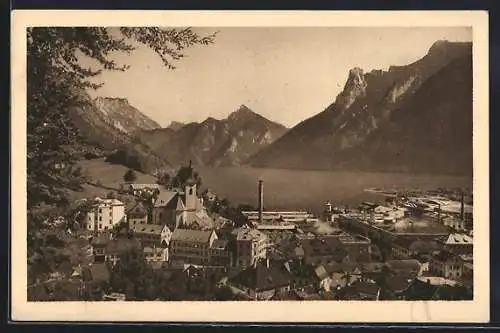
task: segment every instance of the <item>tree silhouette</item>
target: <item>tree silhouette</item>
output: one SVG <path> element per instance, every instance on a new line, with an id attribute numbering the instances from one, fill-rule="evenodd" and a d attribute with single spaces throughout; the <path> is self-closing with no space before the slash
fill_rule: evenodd
<path id="1" fill-rule="evenodd" d="M 123 178 L 125 182 L 132 182 L 136 180 L 137 178 L 137 176 L 134 170 L 130 169 L 128 169 L 124 175 Z"/>
<path id="2" fill-rule="evenodd" d="M 60 190 L 65 188 L 53 167 L 54 163 L 64 162 L 69 165 L 73 162 L 76 150 L 81 149 L 82 140 L 70 117 L 70 110 L 77 105 L 82 106 L 89 105 L 90 101 L 83 92 L 89 88 L 98 89 L 103 84 L 96 80 L 103 70 L 124 71 L 130 67 L 125 64 L 118 64 L 110 57 L 112 53 L 132 53 L 138 45 L 144 45 L 157 53 L 167 68 L 175 70 L 175 63 L 183 58 L 185 49 L 198 45 L 207 45 L 214 42 L 215 35 L 199 36 L 190 28 L 125 27 L 119 28 L 91 27 L 29 27 L 27 31 L 27 156 L 28 208 L 39 202 L 58 202 L 68 194 Z M 81 61 L 86 58 L 97 64 L 93 67 L 84 66 Z"/>

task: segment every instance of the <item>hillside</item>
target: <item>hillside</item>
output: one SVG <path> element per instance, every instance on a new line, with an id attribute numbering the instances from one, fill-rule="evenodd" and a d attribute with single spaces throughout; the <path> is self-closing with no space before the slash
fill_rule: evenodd
<path id="1" fill-rule="evenodd" d="M 98 110 L 102 112 L 111 122 L 114 127 L 121 130 L 126 133 L 133 134 L 138 131 L 143 130 L 150 130 L 162 127 L 161 126 L 134 107 L 130 105 L 127 99 L 122 98 L 98 97 L 93 101 Z"/>
<path id="2" fill-rule="evenodd" d="M 182 164 L 190 160 L 197 165 L 220 166 L 240 165 L 247 158 L 276 140 L 286 132 L 286 128 L 259 115 L 242 104 L 238 109 L 230 114 L 226 119 L 218 120 L 210 117 L 200 123 L 190 123 L 176 129 L 170 128 L 157 129 L 150 131 L 142 131 L 139 136 L 142 142 L 148 145 L 158 155 L 174 164 Z"/>
<path id="3" fill-rule="evenodd" d="M 92 100 L 86 92 L 80 92 L 81 100 L 70 108 L 69 112 L 72 121 L 78 129 L 82 137 L 81 148 L 86 151 L 90 147 L 98 151 L 97 156 L 107 156 L 110 162 L 122 164 L 140 171 L 151 173 L 157 170 L 170 167 L 167 161 L 158 156 L 146 145 L 137 138 L 136 133 L 140 130 L 155 128 L 160 126 L 128 104 L 125 99 L 105 98 L 99 98 Z"/>
<path id="4" fill-rule="evenodd" d="M 472 166 L 472 79 L 471 44 L 439 41 L 432 46 L 427 55 L 418 61 L 407 66 L 392 67 L 387 71 L 372 71 L 365 74 L 361 68 L 350 69 L 346 85 L 334 102 L 322 112 L 304 121 L 289 131 L 281 138 L 246 161 L 250 166 L 307 169 L 354 169 L 374 171 L 395 171 L 470 174 Z"/>

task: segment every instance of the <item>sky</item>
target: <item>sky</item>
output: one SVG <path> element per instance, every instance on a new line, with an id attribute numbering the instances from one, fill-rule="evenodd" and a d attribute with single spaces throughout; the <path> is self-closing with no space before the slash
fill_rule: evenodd
<path id="1" fill-rule="evenodd" d="M 242 104 L 269 119 L 290 127 L 320 112 L 334 101 L 343 88 L 350 68 L 359 67 L 366 72 L 376 69 L 387 70 L 389 66 L 409 64 L 423 57 L 436 40 L 472 41 L 472 29 L 463 27 L 429 28 L 354 28 L 346 27 L 292 28 L 224 28 L 193 28 L 201 34 L 210 34 L 218 30 L 215 43 L 207 46 L 196 46 L 186 50 L 186 57 L 176 63 L 176 70 L 166 69 L 157 55 L 147 47 L 139 47 L 129 55 L 121 54 L 112 56 L 118 63 L 130 65 L 130 69 L 124 72 L 104 72 L 98 79 L 105 84 L 100 90 L 90 92 L 92 96 L 115 97 L 127 98 L 130 104 L 163 126 L 168 126 L 171 121 L 187 122 L 202 121 L 208 117 L 219 119 L 225 118 Z"/>

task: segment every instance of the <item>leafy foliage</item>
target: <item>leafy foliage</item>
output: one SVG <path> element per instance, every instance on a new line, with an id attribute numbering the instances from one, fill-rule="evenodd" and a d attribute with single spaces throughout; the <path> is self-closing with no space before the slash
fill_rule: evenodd
<path id="1" fill-rule="evenodd" d="M 125 182 L 132 182 L 136 180 L 137 178 L 137 176 L 134 170 L 130 169 L 128 169 L 124 175 L 124 177 L 123 177 Z"/>
<path id="2" fill-rule="evenodd" d="M 103 70 L 111 70 L 124 71 L 130 67 L 125 64 L 118 64 L 110 58 L 113 53 L 130 53 L 139 45 L 145 45 L 158 54 L 167 68 L 174 69 L 176 61 L 181 59 L 186 48 L 196 45 L 207 45 L 214 41 L 214 35 L 200 37 L 189 28 L 177 29 L 168 29 L 144 27 L 105 28 L 101 27 L 35 27 L 27 29 L 27 58 L 28 90 L 27 137 L 28 193 L 30 206 L 41 202 L 64 203 L 68 194 L 64 191 L 67 185 L 54 169 L 54 163 L 63 162 L 71 164 L 75 153 L 81 150 L 83 139 L 71 121 L 68 113 L 72 106 L 91 103 L 81 92 L 89 88 L 98 89 L 102 84 L 94 81 Z M 89 58 L 97 64 L 93 67 L 82 65 L 83 58 Z M 76 178 L 69 181 L 78 183 L 85 180 Z"/>

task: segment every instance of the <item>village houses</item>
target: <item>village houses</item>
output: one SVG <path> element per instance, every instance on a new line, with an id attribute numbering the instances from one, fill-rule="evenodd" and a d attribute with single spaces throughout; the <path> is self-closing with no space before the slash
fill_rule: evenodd
<path id="1" fill-rule="evenodd" d="M 267 259 L 268 236 L 261 231 L 254 229 L 241 227 L 232 231 L 232 235 L 235 240 L 236 248 L 236 266 L 241 267 L 247 267 L 252 265 L 259 259 Z"/>
<path id="2" fill-rule="evenodd" d="M 94 204 L 87 213 L 85 221 L 86 229 L 90 231 L 95 231 L 100 232 L 113 229 L 111 228 L 116 225 L 126 220 L 125 209 L 125 204 L 117 199 L 104 199 L 97 197 Z"/>

